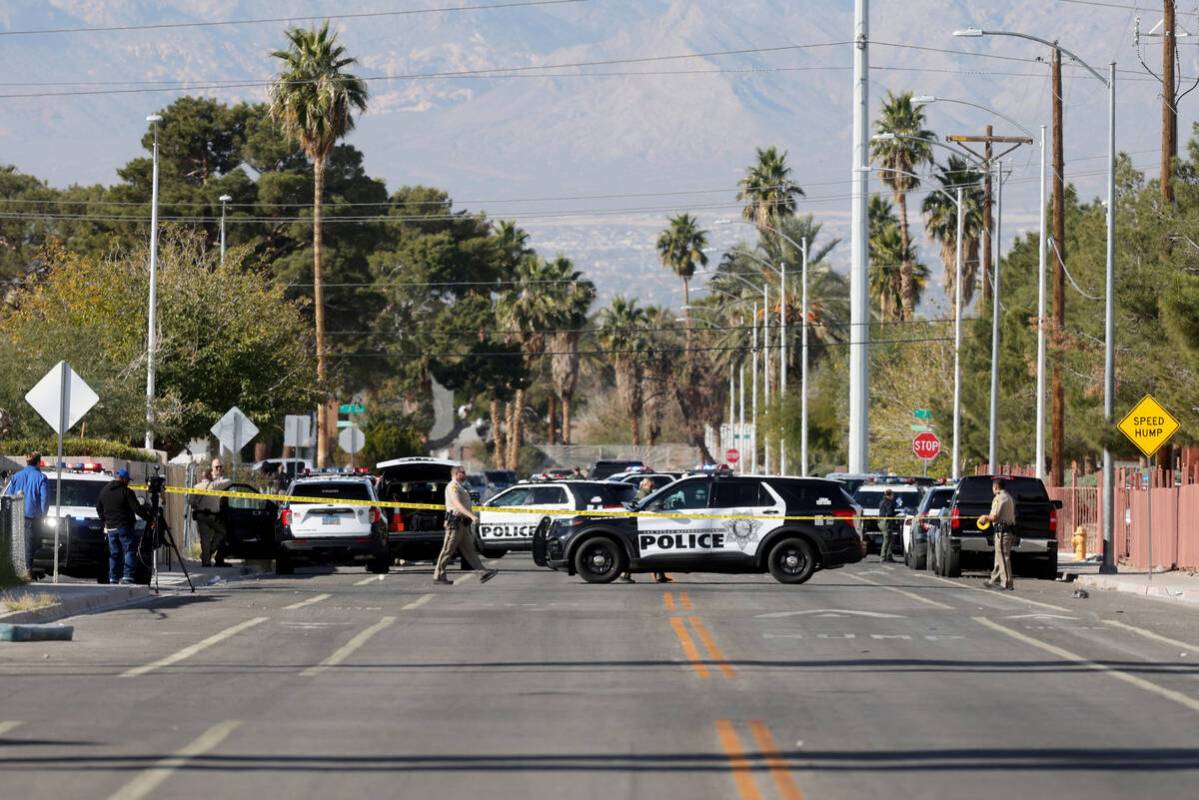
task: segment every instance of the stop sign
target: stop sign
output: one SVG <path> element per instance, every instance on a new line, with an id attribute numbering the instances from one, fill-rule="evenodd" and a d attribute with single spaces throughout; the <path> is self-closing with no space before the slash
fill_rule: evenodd
<path id="1" fill-rule="evenodd" d="M 936 458 L 939 454 L 941 450 L 941 443 L 935 434 L 931 432 L 921 432 L 913 440 L 912 448 L 915 455 L 919 458 L 926 460 L 931 460 Z"/>
<path id="2" fill-rule="evenodd" d="M 731 448 L 726 451 L 726 461 L 730 464 L 736 464 L 739 460 L 740 456 L 739 451 L 735 448 Z"/>

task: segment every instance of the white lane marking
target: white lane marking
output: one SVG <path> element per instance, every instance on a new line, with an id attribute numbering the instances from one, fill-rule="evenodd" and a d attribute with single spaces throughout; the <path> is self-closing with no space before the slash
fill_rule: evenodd
<path id="1" fill-rule="evenodd" d="M 847 572 L 846 576 L 852 579 L 858 580 L 870 585 L 892 591 L 925 604 L 938 608 L 946 610 L 954 610 L 954 607 L 930 599 L 894 586 L 887 585 Z"/>
<path id="2" fill-rule="evenodd" d="M 237 721 L 227 721 L 213 726 L 172 756 L 160 760 L 152 767 L 144 771 L 116 792 L 110 796 L 109 800 L 140 800 L 148 796 L 176 770 L 187 765 L 190 759 L 205 754 L 213 749 L 229 736 L 241 723 Z"/>
<path id="3" fill-rule="evenodd" d="M 424 595 L 417 599 L 403 606 L 401 610 L 412 610 L 421 607 L 433 599 L 436 595 L 432 593 Z"/>
<path id="4" fill-rule="evenodd" d="M 324 600 L 332 596 L 326 592 L 289 605 L 285 606 L 283 610 L 295 610 Z"/>
<path id="5" fill-rule="evenodd" d="M 983 592 L 1000 598 L 1012 600 L 1036 606 L 1063 612 L 1069 612 L 1066 608 L 1022 597 L 1007 591 L 998 591 L 979 586 L 974 586 L 938 576 L 930 575 L 915 571 L 916 575 L 941 582 L 958 588 Z"/>
<path id="6" fill-rule="evenodd" d="M 1104 624 L 1128 631 L 1159 642 L 1183 649 L 1190 652 L 1199 652 L 1199 645 L 1190 644 L 1182 641 L 1163 636 L 1159 634 L 1117 621 L 1113 620 L 1101 620 Z"/>
<path id="7" fill-rule="evenodd" d="M 770 619 L 812 615 L 822 617 L 834 618 L 846 616 L 855 616 L 875 618 L 906 618 L 902 615 L 880 612 L 839 609 L 816 609 L 812 610 L 804 610 L 771 612 L 755 615 L 760 619 Z"/>
<path id="8" fill-rule="evenodd" d="M 458 585 L 467 582 L 476 577 L 476 573 L 471 572 L 463 576 L 458 578 L 453 581 L 453 585 Z"/>
<path id="9" fill-rule="evenodd" d="M 360 648 L 377 633 L 393 624 L 397 620 L 392 615 L 383 618 L 378 622 L 355 635 L 352 639 L 320 663 L 301 671 L 301 676 L 310 676 L 318 674 L 342 662 Z"/>
<path id="10" fill-rule="evenodd" d="M 119 677 L 136 677 L 186 659 L 245 630 L 268 620 L 268 617 L 256 617 L 233 626 L 196 643 L 183 648 L 175 653 L 166 657 L 139 667 L 133 668 L 121 673 Z"/>
<path id="11" fill-rule="evenodd" d="M 379 575 L 372 575 L 352 584 L 355 586 L 363 586 L 381 580 L 383 576 Z"/>
<path id="12" fill-rule="evenodd" d="M 0 721 L 0 736 L 3 736 L 23 724 L 23 721 Z"/>
<path id="13" fill-rule="evenodd" d="M 1075 662 L 1095 671 L 1103 673 L 1141 689 L 1172 701 L 1193 711 L 1199 712 L 1199 700 L 1183 693 L 1163 687 L 1134 675 L 1091 660 L 1085 657 L 1011 629 L 982 617 L 973 617 L 974 621 L 984 626 L 1005 634 L 1017 640 L 1063 659 Z"/>
<path id="14" fill-rule="evenodd" d="M 1048 620 L 1060 620 L 1075 621 L 1080 618 L 1074 616 L 1038 613 L 1029 613 L 1031 614 L 1013 615 L 1009 615 L 1006 619 L 1025 619 Z"/>

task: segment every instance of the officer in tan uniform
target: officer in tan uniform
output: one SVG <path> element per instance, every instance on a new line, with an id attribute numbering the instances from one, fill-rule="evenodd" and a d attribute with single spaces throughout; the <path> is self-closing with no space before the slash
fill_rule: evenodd
<path id="1" fill-rule="evenodd" d="M 480 573 L 480 582 L 485 582 L 496 575 L 498 571 L 485 569 L 475 544 L 470 525 L 478 519 L 473 510 L 472 501 L 465 482 L 467 473 L 459 466 L 452 469 L 452 480 L 447 484 L 445 492 L 445 537 L 443 547 L 435 566 L 434 583 L 451 584 L 445 573 L 448 562 L 460 551 L 463 558 L 472 569 Z"/>
<path id="2" fill-rule="evenodd" d="M 991 578 L 984 584 L 989 587 L 1004 590 L 1014 590 L 1014 586 L 1011 562 L 1011 551 L 1018 539 L 1016 535 L 1016 519 L 1014 499 L 1006 492 L 1004 479 L 996 477 L 993 481 L 993 501 L 990 513 L 983 516 L 994 528 L 994 566 Z"/>

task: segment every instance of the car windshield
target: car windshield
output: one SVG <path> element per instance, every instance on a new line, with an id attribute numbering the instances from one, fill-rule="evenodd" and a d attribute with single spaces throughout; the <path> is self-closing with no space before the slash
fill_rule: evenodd
<path id="1" fill-rule="evenodd" d="M 91 481 L 73 480 L 64 478 L 62 485 L 62 506 L 89 507 L 95 507 L 100 492 L 107 483 L 103 481 Z M 49 496 L 52 503 L 55 499 L 57 487 L 55 478 L 50 477 Z"/>
<path id="2" fill-rule="evenodd" d="M 297 484 L 293 486 L 290 494 L 302 497 L 323 498 L 330 500 L 353 500 L 368 501 L 372 499 L 367 484 L 359 481 L 351 482 L 322 481 Z"/>
<path id="3" fill-rule="evenodd" d="M 877 509 L 883 500 L 885 488 L 861 488 L 853 496 L 854 500 L 865 509 Z M 917 492 L 902 492 L 893 490 L 893 496 L 898 507 L 915 507 Z"/>
<path id="4" fill-rule="evenodd" d="M 513 474 L 505 470 L 485 470 L 484 474 L 489 481 L 496 483 L 510 484 L 515 482 L 515 478 Z"/>
<path id="5" fill-rule="evenodd" d="M 1026 502 L 1048 502 L 1049 498 L 1043 483 L 1037 478 L 1008 478 L 1006 484 L 1006 490 L 1017 503 Z M 993 497 L 992 484 L 990 478 L 975 479 L 964 479 L 958 489 L 959 502 L 990 505 Z"/>
<path id="6" fill-rule="evenodd" d="M 927 511 L 937 511 L 946 507 L 949 503 L 953 495 L 953 489 L 944 489 L 931 492 L 928 500 L 927 507 Z"/>

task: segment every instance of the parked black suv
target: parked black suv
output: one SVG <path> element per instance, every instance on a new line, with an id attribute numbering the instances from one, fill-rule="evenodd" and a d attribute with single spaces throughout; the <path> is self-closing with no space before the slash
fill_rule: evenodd
<path id="1" fill-rule="evenodd" d="M 669 516 L 562 517 L 539 524 L 533 539 L 534 563 L 581 576 L 587 582 L 606 584 L 626 570 L 637 572 L 667 570 L 680 572 L 769 573 L 780 582 L 798 584 L 808 580 L 817 568 L 833 568 L 862 560 L 866 546 L 855 525 L 857 510 L 840 483 L 821 479 L 727 476 L 689 476 L 646 497 L 634 510 L 660 513 Z M 752 518 L 730 519 L 725 516 L 744 515 Z M 783 519 L 790 516 L 804 516 L 810 519 Z M 691 510 L 697 517 L 684 516 Z"/>
<path id="2" fill-rule="evenodd" d="M 989 513 L 993 498 L 992 483 L 995 475 L 962 477 L 950 502 L 935 517 L 935 530 L 930 528 L 928 567 L 937 574 L 948 577 L 959 576 L 964 565 L 989 568 L 993 562 L 994 544 L 994 529 L 979 530 L 977 522 L 980 516 Z M 1036 478 L 999 476 L 1004 478 L 1007 491 L 1015 501 L 1017 534 L 1022 541 L 1012 552 L 1013 568 L 1019 571 L 1023 565 L 1036 577 L 1055 579 L 1058 569 L 1057 510 L 1061 508 L 1061 501 L 1051 500 L 1042 481 Z"/>

